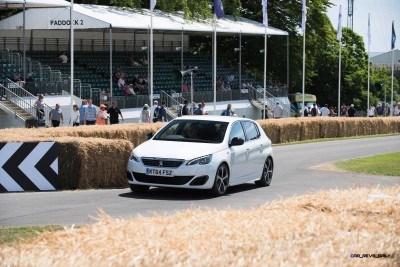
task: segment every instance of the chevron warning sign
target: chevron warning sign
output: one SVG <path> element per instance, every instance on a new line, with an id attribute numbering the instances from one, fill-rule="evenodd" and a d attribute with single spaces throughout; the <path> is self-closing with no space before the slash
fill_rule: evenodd
<path id="1" fill-rule="evenodd" d="M 30 142 L 24 143 L 0 143 L 0 192 L 29 191 L 56 190 L 59 183 L 58 174 L 58 145 L 54 142 L 40 142 L 36 143 Z"/>

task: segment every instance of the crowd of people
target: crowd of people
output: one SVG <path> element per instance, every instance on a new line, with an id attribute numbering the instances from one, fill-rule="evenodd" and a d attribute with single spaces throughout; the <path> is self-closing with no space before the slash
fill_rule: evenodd
<path id="1" fill-rule="evenodd" d="M 134 74 L 133 77 L 132 81 L 126 81 L 126 74 L 118 67 L 117 67 L 113 74 L 114 83 L 115 82 L 117 82 L 119 88 L 123 90 L 125 96 L 141 94 L 145 93 L 144 92 L 144 90 L 147 85 L 148 81 L 147 82 L 147 77 L 143 75 L 139 76 L 138 74 Z"/>
<path id="2" fill-rule="evenodd" d="M 111 107 L 106 104 L 100 104 L 98 109 L 93 105 L 90 99 L 87 100 L 83 99 L 81 105 L 74 104 L 72 107 L 72 113 L 70 117 L 69 124 L 74 127 L 82 125 L 96 125 L 119 124 L 119 117 L 123 121 L 124 119 L 121 110 L 117 106 L 117 102 L 113 101 Z M 51 127 L 58 127 L 64 123 L 64 119 L 63 112 L 61 108 L 59 103 L 56 103 L 55 108 L 51 109 L 48 115 L 48 118 L 51 123 Z M 36 115 L 38 120 L 44 120 L 46 116 L 44 109 L 44 95 L 40 94 L 38 98 L 34 104 L 36 111 Z"/>
<path id="3" fill-rule="evenodd" d="M 81 105 L 74 104 L 69 123 L 73 126 L 88 125 L 96 125 L 119 124 L 119 119 L 124 120 L 121 110 L 117 106 L 117 102 L 113 101 L 111 107 L 106 104 L 100 104 L 98 109 L 93 105 L 90 99 L 87 100 L 83 99 Z M 153 105 L 144 104 L 140 114 L 139 122 L 143 123 L 160 122 L 168 122 L 168 118 L 167 109 L 165 101 L 154 100 Z M 190 115 L 209 115 L 205 108 L 206 104 L 202 101 L 198 103 L 191 103 L 185 99 L 183 104 L 178 107 L 178 117 Z M 310 117 L 324 116 L 334 117 L 338 115 L 332 106 L 329 108 L 327 103 L 323 107 L 319 107 L 316 103 L 312 107 L 308 106 L 303 109 L 303 117 Z M 376 108 L 372 104 L 368 112 L 368 117 L 378 117 L 389 116 L 392 110 L 394 116 L 400 116 L 399 104 L 395 104 L 392 109 L 383 103 Z M 58 127 L 64 123 L 64 119 L 60 104 L 57 103 L 54 108 L 50 111 L 48 115 L 53 127 Z M 43 120 L 46 115 L 44 111 L 44 97 L 41 93 L 34 105 L 38 120 Z M 341 117 L 355 117 L 356 111 L 354 104 L 347 106 L 344 102 L 340 108 L 339 112 Z M 271 111 L 274 119 L 284 118 L 284 107 L 277 101 Z M 221 116 L 237 116 L 236 111 L 232 108 L 232 104 L 228 104 L 226 108 L 222 111 Z M 269 119 L 268 110 L 266 106 L 262 111 L 261 118 Z"/>

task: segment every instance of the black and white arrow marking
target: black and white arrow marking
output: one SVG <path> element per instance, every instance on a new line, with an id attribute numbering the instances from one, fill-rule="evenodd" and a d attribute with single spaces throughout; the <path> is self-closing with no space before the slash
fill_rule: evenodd
<path id="1" fill-rule="evenodd" d="M 4 143 L 0 144 L 0 192 L 21 191 L 56 190 L 59 183 L 58 178 L 58 147 L 56 143 L 52 142 L 41 142 L 39 143 Z"/>

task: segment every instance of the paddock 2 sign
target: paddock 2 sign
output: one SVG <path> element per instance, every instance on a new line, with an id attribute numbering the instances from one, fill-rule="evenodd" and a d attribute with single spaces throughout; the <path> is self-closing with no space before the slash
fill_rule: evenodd
<path id="1" fill-rule="evenodd" d="M 53 142 L 13 142 L 9 143 L 0 143 L 0 192 L 34 191 L 39 191 L 56 190 L 59 184 L 58 165 L 58 156 L 59 152 L 57 143 Z"/>
<path id="2" fill-rule="evenodd" d="M 49 25 L 50 27 L 59 26 L 70 26 L 70 20 L 51 20 L 49 21 Z M 73 20 L 73 26 L 84 26 L 84 21 L 80 19 L 75 19 L 77 20 Z"/>

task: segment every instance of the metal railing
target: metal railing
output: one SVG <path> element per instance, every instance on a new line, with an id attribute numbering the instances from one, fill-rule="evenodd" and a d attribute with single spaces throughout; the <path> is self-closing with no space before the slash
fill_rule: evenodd
<path id="1" fill-rule="evenodd" d="M 258 100 L 260 102 L 265 104 L 269 109 L 273 110 L 273 108 L 276 102 L 279 101 L 283 108 L 283 117 L 291 117 L 291 113 L 296 111 L 291 109 L 290 105 L 285 104 L 280 101 L 273 95 L 266 91 L 266 96 L 265 100 L 266 102 L 264 103 L 264 94 L 263 89 L 257 89 L 253 87 L 249 87 L 249 98 Z"/>
<path id="2" fill-rule="evenodd" d="M 160 93 L 160 100 L 165 102 L 167 108 L 168 116 L 169 114 L 172 118 L 176 118 L 178 115 L 179 110 L 179 106 L 183 103 L 185 99 L 180 95 L 182 94 L 177 93 L 174 91 L 172 91 L 171 95 L 162 90 Z"/>
<path id="3" fill-rule="evenodd" d="M 38 99 L 38 98 L 26 90 L 16 83 L 15 83 L 8 79 L 6 79 L 6 87 L 3 86 L 8 93 L 4 95 L 6 95 L 6 99 L 11 101 L 22 108 L 33 116 L 36 117 L 36 112 L 35 103 Z M 50 122 L 48 118 L 48 115 L 52 108 L 46 104 L 44 104 L 44 119 L 46 124 L 50 126 Z"/>

